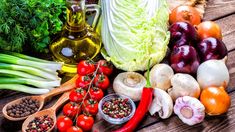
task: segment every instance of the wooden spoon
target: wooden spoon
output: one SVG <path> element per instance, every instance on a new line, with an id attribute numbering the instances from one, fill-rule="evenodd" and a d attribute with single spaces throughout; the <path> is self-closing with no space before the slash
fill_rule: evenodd
<path id="1" fill-rule="evenodd" d="M 53 119 L 53 126 L 48 130 L 47 130 L 48 132 L 53 131 L 51 130 L 55 127 L 56 121 L 56 112 L 60 106 L 62 106 L 65 102 L 69 100 L 69 96 L 70 92 L 71 91 L 64 93 L 55 104 L 51 107 L 47 109 L 40 111 L 37 112 L 32 115 L 29 116 L 23 123 L 22 128 L 22 132 L 26 132 L 26 129 L 29 127 L 27 127 L 30 122 L 36 118 L 34 117 L 40 117 L 45 116 L 47 115 Z"/>
<path id="2" fill-rule="evenodd" d="M 23 100 L 21 99 L 28 98 L 32 98 L 34 101 L 35 99 L 39 101 L 39 107 L 37 111 L 40 111 L 43 107 L 46 101 L 50 98 L 57 95 L 69 90 L 76 88 L 76 86 L 75 82 L 78 77 L 78 75 L 77 75 L 75 76 L 71 79 L 63 84 L 59 87 L 52 90 L 48 93 L 46 94 L 34 96 L 28 96 L 20 98 L 16 100 L 12 101 L 8 103 L 3 107 L 2 112 L 5 118 L 7 118 L 9 120 L 14 121 L 18 121 L 26 119 L 29 115 L 27 116 L 18 118 L 9 116 L 7 113 L 7 107 L 10 106 L 15 105 L 13 104 L 18 104 Z"/>

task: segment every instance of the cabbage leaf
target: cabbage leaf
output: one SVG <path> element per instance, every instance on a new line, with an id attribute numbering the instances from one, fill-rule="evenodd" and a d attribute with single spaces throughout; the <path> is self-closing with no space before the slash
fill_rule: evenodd
<path id="1" fill-rule="evenodd" d="M 110 60 L 117 68 L 127 71 L 136 71 L 140 70 L 143 71 L 147 69 L 147 65 L 150 58 L 151 58 L 151 67 L 155 64 L 160 62 L 165 56 L 167 50 L 167 46 L 169 42 L 170 34 L 167 30 L 168 30 L 169 9 L 166 0 L 101 0 L 100 3 L 102 8 L 101 25 L 101 34 L 104 47 L 101 51 L 102 54 L 106 60 Z"/>

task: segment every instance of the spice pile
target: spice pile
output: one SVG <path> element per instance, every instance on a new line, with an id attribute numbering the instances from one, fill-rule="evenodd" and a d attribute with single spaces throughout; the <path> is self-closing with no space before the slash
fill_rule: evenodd
<path id="1" fill-rule="evenodd" d="M 103 103 L 102 110 L 104 113 L 104 114 L 108 115 L 113 118 L 119 118 L 128 117 L 126 116 L 130 115 L 132 108 L 131 109 L 131 105 L 132 104 L 128 103 L 128 99 L 117 98 L 113 98 L 113 99 L 107 101 Z"/>
<path id="2" fill-rule="evenodd" d="M 27 127 L 29 128 L 25 130 L 27 131 L 25 132 L 45 132 L 51 128 L 53 126 L 54 122 L 52 118 L 47 115 L 40 117 L 36 117 L 35 119 L 31 121 Z"/>
<path id="3" fill-rule="evenodd" d="M 40 105 L 38 100 L 30 98 L 31 97 L 27 98 L 29 97 L 25 98 L 24 98 L 17 104 L 13 104 L 15 105 L 9 106 L 7 108 L 7 113 L 9 116 L 18 118 L 27 116 L 32 114 L 38 111 L 39 105 Z"/>

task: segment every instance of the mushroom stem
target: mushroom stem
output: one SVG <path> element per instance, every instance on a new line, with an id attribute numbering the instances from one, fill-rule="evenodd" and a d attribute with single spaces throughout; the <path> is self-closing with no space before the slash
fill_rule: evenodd
<path id="1" fill-rule="evenodd" d="M 180 109 L 181 114 L 184 116 L 184 117 L 188 119 L 192 118 L 193 114 L 193 111 L 191 107 L 187 106 L 183 107 Z"/>

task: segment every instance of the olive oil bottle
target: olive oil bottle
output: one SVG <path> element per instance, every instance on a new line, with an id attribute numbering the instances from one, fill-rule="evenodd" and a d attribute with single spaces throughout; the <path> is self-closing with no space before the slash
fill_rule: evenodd
<path id="1" fill-rule="evenodd" d="M 62 72 L 69 73 L 76 73 L 76 63 L 83 59 L 92 59 L 99 53 L 101 46 L 101 41 L 100 37 L 93 29 L 90 25 L 86 23 L 86 15 L 85 17 L 87 7 L 89 7 L 89 11 L 96 11 L 96 15 L 93 24 L 94 28 L 97 23 L 97 19 L 99 15 L 99 9 L 97 9 L 97 6 L 91 5 L 85 5 L 85 0 L 67 0 L 66 3 L 67 18 L 66 23 L 60 35 L 55 39 L 53 41 L 50 45 L 50 51 L 51 51 L 53 55 L 53 59 L 56 61 L 64 62 L 65 63 L 62 69 Z"/>

